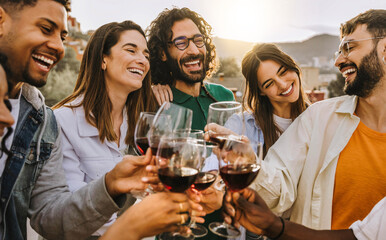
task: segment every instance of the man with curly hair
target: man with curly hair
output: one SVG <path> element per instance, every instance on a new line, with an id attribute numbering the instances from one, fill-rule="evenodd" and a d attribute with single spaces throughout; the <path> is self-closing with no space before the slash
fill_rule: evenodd
<path id="1" fill-rule="evenodd" d="M 153 84 L 166 84 L 171 87 L 170 98 L 173 102 L 193 110 L 193 129 L 205 129 L 208 108 L 211 103 L 218 101 L 227 101 L 234 100 L 233 92 L 220 85 L 216 84 L 203 83 L 204 78 L 212 76 L 216 69 L 216 51 L 211 34 L 212 28 L 199 14 L 187 8 L 174 8 L 170 10 L 167 9 L 159 14 L 159 15 L 151 24 L 147 30 L 149 39 L 148 43 L 151 54 L 150 60 L 152 77 Z"/>
<path id="2" fill-rule="evenodd" d="M 199 14 L 187 8 L 175 8 L 163 10 L 151 24 L 147 30 L 149 40 L 148 45 L 150 52 L 150 60 L 152 79 L 153 83 L 167 85 L 166 100 L 170 99 L 175 103 L 193 110 L 193 117 L 192 128 L 203 130 L 206 124 L 207 114 L 210 104 L 219 101 L 230 101 L 234 100 L 233 92 L 218 84 L 203 83 L 204 78 L 211 76 L 216 69 L 216 50 L 212 39 L 211 32 L 212 28 Z M 222 194 L 211 186 L 210 188 L 202 192 L 202 204 L 208 214 L 205 219 L 206 227 L 210 222 L 217 221 L 222 221 L 220 211 L 216 211 L 221 207 Z M 221 239 L 221 238 L 209 232 L 204 239 Z M 160 95 L 158 93 L 157 100 L 161 103 Z M 158 89 L 161 85 L 156 86 Z"/>

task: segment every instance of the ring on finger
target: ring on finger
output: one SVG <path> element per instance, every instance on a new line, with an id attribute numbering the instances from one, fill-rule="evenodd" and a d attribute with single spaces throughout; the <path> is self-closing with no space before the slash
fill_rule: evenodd
<path id="1" fill-rule="evenodd" d="M 183 204 L 180 202 L 179 204 L 180 212 L 183 212 Z"/>
<path id="2" fill-rule="evenodd" d="M 185 223 L 185 220 L 183 214 L 180 214 L 181 220 L 180 225 L 181 223 L 181 225 Z"/>

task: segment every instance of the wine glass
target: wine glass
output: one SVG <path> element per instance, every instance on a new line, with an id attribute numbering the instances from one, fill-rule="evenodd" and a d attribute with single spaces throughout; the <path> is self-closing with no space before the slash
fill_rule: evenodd
<path id="1" fill-rule="evenodd" d="M 209 107 L 207 120 L 207 124 L 214 123 L 226 127 L 228 122 L 233 115 L 238 114 L 243 116 L 242 112 L 243 112 L 241 103 L 233 101 L 228 101 L 224 102 L 218 102 L 210 104 Z M 225 139 L 230 138 L 238 138 L 238 136 L 234 136 L 229 133 L 216 133 L 212 131 L 208 131 L 209 135 L 211 141 L 218 144 L 221 149 Z M 242 130 L 241 134 L 243 134 L 245 129 L 244 125 L 244 121 L 242 121 L 243 127 L 242 125 Z"/>
<path id="2" fill-rule="evenodd" d="M 181 137 L 177 135 L 172 134 L 166 135 L 161 138 L 156 156 L 156 161 L 158 169 L 158 177 L 166 189 L 172 192 L 176 192 L 183 193 L 193 184 L 199 171 L 201 157 L 201 153 L 198 147 L 195 139 L 191 138 Z M 165 232 L 158 236 L 160 240 L 169 239 L 194 239 L 193 235 L 186 236 L 182 235 L 178 232 Z"/>
<path id="3" fill-rule="evenodd" d="M 167 135 L 182 129 L 190 129 L 191 128 L 193 112 L 189 109 L 169 102 L 164 102 L 161 106 L 157 112 L 153 120 L 153 123 L 149 132 L 148 139 L 150 148 L 152 149 L 152 154 L 155 155 L 157 151 L 160 140 L 162 136 Z"/>
<path id="4" fill-rule="evenodd" d="M 202 153 L 201 154 L 201 162 L 199 172 L 194 182 L 191 186 L 193 192 L 198 192 L 203 191 L 208 188 L 214 183 L 217 178 L 217 172 L 218 174 L 217 168 L 214 169 L 210 167 L 212 159 L 217 161 L 217 157 L 212 153 L 213 149 L 218 146 L 214 143 L 206 142 L 203 140 L 197 140 L 197 145 L 199 149 Z M 208 230 L 202 225 L 196 224 L 194 217 L 189 226 L 192 232 L 195 237 L 202 237 L 208 234 Z"/>
<path id="5" fill-rule="evenodd" d="M 253 182 L 257 175 L 261 165 L 262 153 L 262 143 L 257 143 L 257 153 L 255 153 L 253 143 L 231 138 L 229 139 L 225 139 L 220 153 L 219 166 L 219 173 L 225 184 L 228 191 L 235 192 L 239 191 L 249 186 Z M 220 223 L 218 222 L 214 222 L 209 225 L 209 229 L 214 233 L 222 237 L 235 238 L 241 234 L 237 228 L 224 222 Z"/>
<path id="6" fill-rule="evenodd" d="M 145 155 L 146 152 L 149 147 L 148 134 L 154 119 L 155 113 L 149 112 L 141 112 L 135 128 L 134 137 L 135 144 L 137 151 L 140 155 Z"/>

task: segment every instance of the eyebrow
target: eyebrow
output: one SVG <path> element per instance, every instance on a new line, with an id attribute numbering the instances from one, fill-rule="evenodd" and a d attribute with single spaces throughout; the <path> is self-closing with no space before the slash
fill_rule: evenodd
<path id="1" fill-rule="evenodd" d="M 265 84 L 266 85 L 270 80 L 271 82 L 272 78 L 269 78 L 269 79 L 265 81 L 262 85 L 263 88 Z M 280 67 L 277 71 L 276 74 L 280 74 L 279 73 L 284 66 L 283 65 L 281 66 Z"/>
<path id="2" fill-rule="evenodd" d="M 122 47 L 122 48 L 128 46 L 135 47 L 133 48 L 138 48 L 138 46 L 136 44 L 132 43 L 125 43 Z M 145 53 L 150 54 L 150 51 L 146 48 L 144 51 Z"/>
<path id="3" fill-rule="evenodd" d="M 43 20 L 49 22 L 53 27 L 54 25 L 54 28 L 58 29 L 58 25 L 53 21 L 47 18 L 40 18 Z M 63 34 L 68 35 L 68 31 L 66 30 L 64 30 L 60 33 Z"/>

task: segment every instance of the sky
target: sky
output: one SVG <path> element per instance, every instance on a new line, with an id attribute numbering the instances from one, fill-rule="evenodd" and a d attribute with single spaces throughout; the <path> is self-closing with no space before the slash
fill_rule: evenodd
<path id="1" fill-rule="evenodd" d="M 386 0 L 72 0 L 72 10 L 70 14 L 80 22 L 82 31 L 94 30 L 105 23 L 116 21 L 132 20 L 145 29 L 158 14 L 166 8 L 179 7 L 187 7 L 199 13 L 213 28 L 213 35 L 223 38 L 239 40 L 250 42 L 284 42 L 301 41 L 318 34 L 325 33 L 339 35 L 339 28 L 340 24 L 369 9 L 386 9 Z"/>

